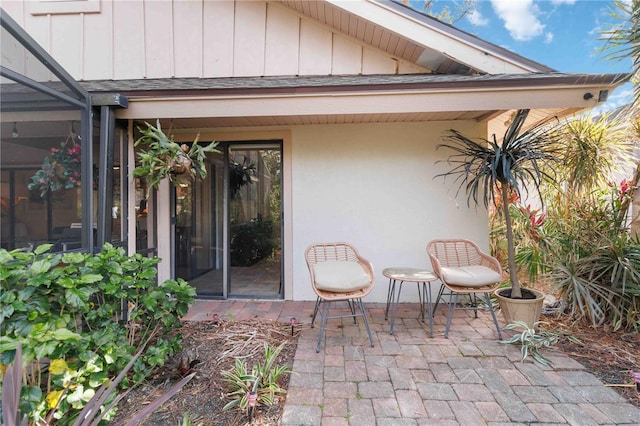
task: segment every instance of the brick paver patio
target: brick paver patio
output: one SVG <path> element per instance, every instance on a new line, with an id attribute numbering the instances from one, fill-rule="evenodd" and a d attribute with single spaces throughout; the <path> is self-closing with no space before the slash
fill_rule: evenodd
<path id="1" fill-rule="evenodd" d="M 351 319 L 330 319 L 320 354 L 315 352 L 318 329 L 309 327 L 314 302 L 264 301 L 197 301 L 185 319 L 204 320 L 216 313 L 221 316 L 231 314 L 236 321 L 257 317 L 288 322 L 294 316 L 302 325 L 282 421 L 282 426 L 315 425 L 464 425 L 551 424 L 596 425 L 640 424 L 640 410 L 602 382 L 576 361 L 554 350 L 546 352 L 553 361 L 552 366 L 543 366 L 530 360 L 521 363 L 519 347 L 498 342 L 489 314 L 481 312 L 476 320 L 471 312 L 457 311 L 448 338 L 444 339 L 445 307 L 439 307 L 435 317 L 435 336 L 428 338 L 428 325 L 419 321 L 419 304 L 405 303 L 400 306 L 393 336 L 389 334 L 389 321 L 384 318 L 384 304 L 366 303 L 375 345 L 371 347 L 362 320 L 356 326 Z"/>

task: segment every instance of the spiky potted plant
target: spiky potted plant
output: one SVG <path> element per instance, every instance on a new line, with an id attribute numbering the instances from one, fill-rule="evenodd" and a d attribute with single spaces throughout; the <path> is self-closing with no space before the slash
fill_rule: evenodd
<path id="1" fill-rule="evenodd" d="M 205 162 L 206 153 L 221 152 L 217 149 L 218 143 L 214 141 L 205 146 L 198 144 L 199 134 L 190 145 L 177 143 L 162 130 L 159 120 L 157 120 L 156 126 L 146 123 L 146 129 L 138 128 L 142 136 L 135 141 L 134 146 L 139 148 L 137 153 L 138 165 L 133 172 L 134 176 L 146 178 L 148 191 L 157 187 L 163 179 L 167 178 L 174 182 L 184 179 L 206 178 L 207 174 Z"/>
<path id="2" fill-rule="evenodd" d="M 539 195 L 542 181 L 554 182 L 553 169 L 548 164 L 559 161 L 560 148 L 558 134 L 548 120 L 523 132 L 523 126 L 529 111 L 519 109 L 500 143 L 494 135 L 492 140 L 468 138 L 455 130 L 449 130 L 438 147 L 453 150 L 447 161 L 453 168 L 447 172 L 436 176 L 443 177 L 454 176 L 459 192 L 464 188 L 467 194 L 467 204 L 482 202 L 487 209 L 490 204 L 502 210 L 502 214 L 505 221 L 510 287 L 500 287 L 495 293 L 507 323 L 522 321 L 531 326 L 538 321 L 544 297 L 543 293 L 533 289 L 521 287 L 515 257 L 514 236 L 509 206 L 514 195 L 519 199 L 533 190 Z"/>

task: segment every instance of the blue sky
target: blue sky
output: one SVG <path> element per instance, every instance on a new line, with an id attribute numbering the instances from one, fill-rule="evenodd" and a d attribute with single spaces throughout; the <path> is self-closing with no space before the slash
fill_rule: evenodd
<path id="1" fill-rule="evenodd" d="M 617 22 L 609 15 L 614 1 L 604 0 L 480 0 L 476 3 L 477 11 L 453 24 L 458 28 L 561 72 L 593 74 L 627 72 L 631 72 L 631 60 L 620 62 L 607 61 L 597 50 L 603 43 L 599 39 L 602 30 L 609 29 Z M 632 89 L 631 85 L 625 85 L 612 92 L 606 108 L 614 108 L 630 101 Z M 445 3 L 453 3 L 448 1 L 438 0 L 435 5 Z M 422 6 L 417 6 L 415 1 L 410 1 L 418 11 Z"/>

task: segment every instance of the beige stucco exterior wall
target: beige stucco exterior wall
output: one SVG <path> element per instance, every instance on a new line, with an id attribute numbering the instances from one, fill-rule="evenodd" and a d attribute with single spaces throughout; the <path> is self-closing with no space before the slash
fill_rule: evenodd
<path id="1" fill-rule="evenodd" d="M 477 241 L 483 249 L 488 249 L 488 219 L 486 210 L 482 206 L 467 208 L 465 193 L 456 198 L 451 180 L 434 179 L 435 175 L 448 170 L 446 164 L 436 162 L 447 158 L 447 150 L 436 148 L 444 132 L 452 126 L 470 136 L 486 133 L 486 124 L 469 121 L 450 122 L 284 126 L 267 128 L 201 129 L 201 140 L 240 141 L 244 140 L 283 139 L 284 286 L 286 300 L 314 300 L 304 256 L 305 248 L 314 242 L 346 241 L 355 245 L 374 265 L 376 280 L 374 291 L 366 300 L 373 302 L 386 302 L 388 281 L 382 274 L 384 267 L 403 266 L 431 268 L 426 253 L 426 244 L 431 238 L 461 237 Z M 405 286 L 401 296 L 407 300 L 417 300 L 416 286 Z M 194 136 L 188 130 L 176 137 L 188 140 Z"/>
<path id="2" fill-rule="evenodd" d="M 444 164 L 435 165 L 437 160 L 446 158 L 447 151 L 435 149 L 443 132 L 452 126 L 469 135 L 482 131 L 483 126 L 472 122 L 440 123 L 410 123 L 316 126 L 295 127 L 292 131 L 292 170 L 291 174 L 292 226 L 292 248 L 284 253 L 292 258 L 292 293 L 287 296 L 296 300 L 314 300 L 303 252 L 313 242 L 346 241 L 355 245 L 363 255 L 373 263 L 376 275 L 376 286 L 368 301 L 386 302 L 388 282 L 382 275 L 382 269 L 392 266 L 430 267 L 425 248 L 429 239 L 441 237 L 461 237 L 475 240 L 484 248 L 488 247 L 488 218 L 483 207 L 468 209 L 464 193 L 456 202 L 450 180 L 434 179 L 435 175 L 448 169 Z M 409 300 L 417 300 L 414 286 L 406 286 L 402 294 Z"/>
<path id="3" fill-rule="evenodd" d="M 384 74 L 426 72 L 423 68 L 365 46 L 348 36 L 334 32 L 277 4 L 262 1 L 146 0 L 116 1 L 109 0 L 93 1 L 94 9 L 83 8 L 84 1 L 2 0 L 2 7 L 20 25 L 77 80 L 203 77 L 352 74 Z M 28 64 L 26 60 L 22 72 L 29 76 Z M 65 3 L 67 13 L 58 13 Z"/>

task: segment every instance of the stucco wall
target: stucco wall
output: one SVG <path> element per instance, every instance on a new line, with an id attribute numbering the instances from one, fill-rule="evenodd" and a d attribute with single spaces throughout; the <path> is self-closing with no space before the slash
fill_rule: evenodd
<path id="1" fill-rule="evenodd" d="M 295 127 L 292 132 L 292 210 L 293 248 L 287 254 L 293 258 L 293 300 L 314 300 L 315 296 L 310 286 L 308 272 L 304 258 L 304 249 L 313 242 L 347 241 L 355 245 L 361 253 L 373 263 L 376 276 L 376 287 L 367 300 L 382 302 L 386 301 L 388 281 L 382 274 L 383 268 L 393 266 L 430 267 L 425 248 L 427 242 L 432 238 L 463 237 L 477 241 L 484 248 L 488 247 L 487 214 L 483 207 L 467 207 L 466 197 L 463 193 L 456 202 L 451 178 L 446 182 L 433 178 L 437 173 L 447 170 L 447 165 L 434 163 L 439 159 L 445 159 L 447 155 L 444 149 L 436 150 L 439 138 L 453 123 L 402 123 L 396 124 L 342 125 Z M 455 122 L 456 128 L 469 135 L 482 130 L 482 125 L 469 122 L 465 123 Z M 414 286 L 404 286 L 403 298 L 417 300 Z"/>

